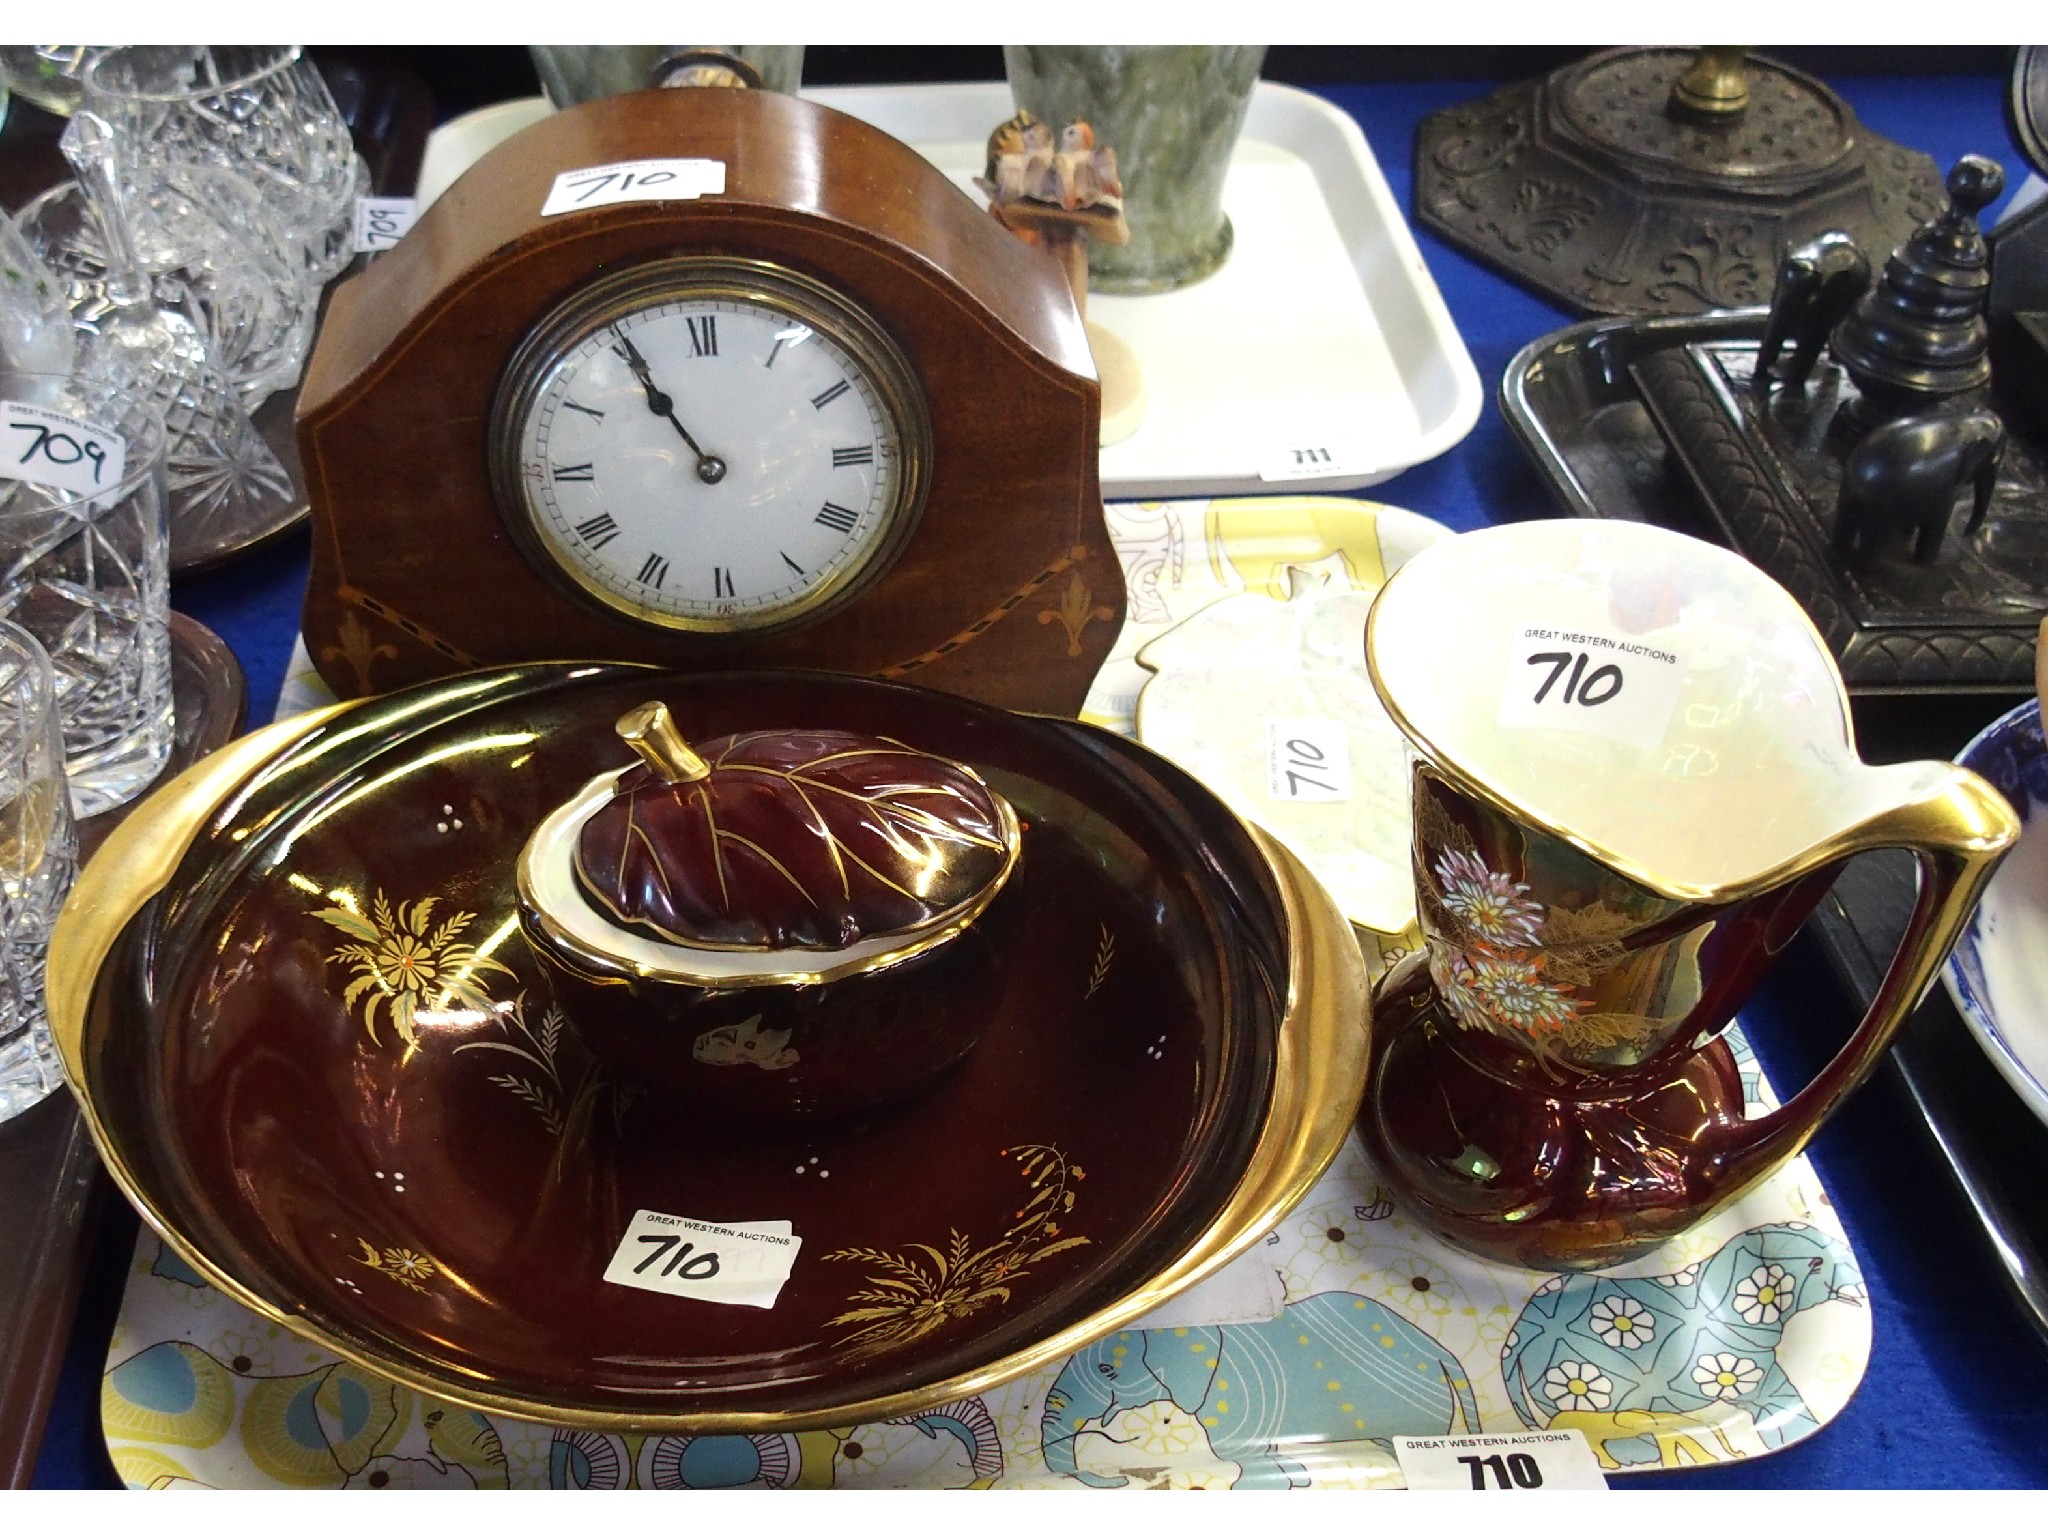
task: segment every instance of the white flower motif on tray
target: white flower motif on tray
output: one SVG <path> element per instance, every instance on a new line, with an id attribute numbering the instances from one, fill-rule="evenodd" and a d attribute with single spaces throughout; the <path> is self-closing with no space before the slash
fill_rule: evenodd
<path id="1" fill-rule="evenodd" d="M 1553 1405 L 1560 1411 L 1583 1410 L 1606 1410 L 1610 1404 L 1613 1387 L 1611 1380 L 1592 1366 L 1566 1360 L 1553 1365 L 1545 1374 L 1545 1391 Z"/>
<path id="2" fill-rule="evenodd" d="M 1325 1210 L 1299 1212 L 1297 1232 L 1304 1254 L 1326 1264 L 1356 1265 L 1359 1259 L 1361 1236 L 1336 1213 Z"/>
<path id="3" fill-rule="evenodd" d="M 1791 1306 L 1792 1290 L 1785 1268 L 1775 1264 L 1766 1264 L 1757 1268 L 1736 1283 L 1733 1305 L 1744 1322 L 1754 1325 L 1779 1323 Z"/>
<path id="4" fill-rule="evenodd" d="M 1125 1432 L 1125 1437 L 1147 1455 L 1168 1458 L 1185 1456 L 1195 1448 L 1197 1441 L 1205 1438 L 1198 1423 L 1190 1416 L 1176 1409 L 1170 1401 L 1156 1402 L 1125 1416 L 1119 1428 Z"/>
<path id="5" fill-rule="evenodd" d="M 1595 1303 L 1591 1311 L 1591 1322 L 1596 1334 L 1604 1344 L 1634 1351 L 1656 1336 L 1656 1320 L 1654 1314 L 1633 1299 L 1623 1296 L 1612 1296 Z"/>
<path id="6" fill-rule="evenodd" d="M 1762 1380 L 1764 1372 L 1754 1360 L 1726 1353 L 1703 1356 L 1695 1363 L 1692 1374 L 1693 1381 L 1700 1391 L 1709 1398 L 1732 1401 L 1754 1390 Z"/>
<path id="7" fill-rule="evenodd" d="M 1460 1299 L 1451 1273 L 1429 1256 L 1416 1250 L 1376 1254 L 1365 1284 L 1369 1293 L 1419 1322 L 1448 1315 Z"/>

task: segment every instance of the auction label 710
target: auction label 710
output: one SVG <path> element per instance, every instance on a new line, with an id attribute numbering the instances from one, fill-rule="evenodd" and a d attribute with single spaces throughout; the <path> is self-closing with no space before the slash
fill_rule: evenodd
<path id="1" fill-rule="evenodd" d="M 1454 1436 L 1395 1436 L 1392 1444 L 1408 1489 L 1510 1492 L 1542 1489 L 1603 1490 L 1608 1486 L 1599 1463 L 1583 1433 L 1575 1429 L 1505 1434 L 1474 1434 Z"/>
<path id="2" fill-rule="evenodd" d="M 725 1304 L 771 1308 L 790 1274 L 802 1242 L 788 1221 L 725 1224 L 708 1222 L 641 1209 L 635 1213 L 603 1276 L 607 1282 L 666 1294 Z"/>

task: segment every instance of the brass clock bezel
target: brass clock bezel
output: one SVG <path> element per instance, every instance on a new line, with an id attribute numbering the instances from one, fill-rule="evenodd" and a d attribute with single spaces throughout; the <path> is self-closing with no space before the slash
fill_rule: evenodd
<path id="1" fill-rule="evenodd" d="M 925 393 L 902 347 L 860 304 L 814 277 L 781 264 L 744 256 L 701 253 L 658 258 L 588 284 L 563 301 L 534 326 L 510 356 L 494 392 L 487 433 L 490 478 L 496 510 L 522 554 L 558 588 L 589 607 L 642 626 L 699 635 L 761 637 L 811 624 L 850 603 L 892 566 L 922 517 L 931 476 L 932 431 Z M 596 582 L 558 556 L 537 527 L 542 513 L 529 501 L 518 448 L 527 419 L 573 347 L 622 317 L 665 303 L 707 301 L 756 303 L 784 311 L 837 345 L 866 374 L 897 429 L 900 446 L 895 493 L 881 515 L 885 528 L 865 554 L 796 600 L 767 611 L 710 616 L 674 614 L 640 604 Z"/>

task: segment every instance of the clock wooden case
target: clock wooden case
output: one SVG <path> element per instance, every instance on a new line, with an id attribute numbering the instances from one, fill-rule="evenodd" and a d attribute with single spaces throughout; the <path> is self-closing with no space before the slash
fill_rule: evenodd
<path id="1" fill-rule="evenodd" d="M 548 658 L 620 659 L 700 670 L 795 665 L 902 679 L 1017 709 L 1075 714 L 1124 617 L 1124 580 L 1105 528 L 1097 468 L 1100 396 L 1081 320 L 1057 264 L 1017 241 L 922 157 L 864 122 L 789 96 L 742 90 L 676 89 L 605 99 L 550 116 L 492 151 L 428 209 L 401 243 L 335 292 L 301 390 L 298 431 L 315 526 L 304 636 L 320 675 L 346 698 L 476 666 Z M 914 429 L 881 438 L 917 495 L 879 508 L 896 526 L 865 544 L 857 579 L 832 584 L 830 601 L 787 608 L 764 628 L 677 628 L 673 614 L 608 599 L 533 532 L 500 452 L 494 490 L 494 412 L 502 444 L 509 397 L 561 400 L 532 385 L 533 348 L 590 294 L 634 287 L 636 274 L 693 269 L 693 258 L 721 270 L 778 272 L 869 326 L 907 369 Z M 542 217 L 557 174 L 617 162 L 682 157 L 723 162 L 725 191 L 691 200 L 619 203 Z M 682 428 L 705 376 L 650 380 L 640 352 L 604 336 L 584 349 L 619 377 L 630 359 L 656 432 Z M 710 475 L 702 450 L 675 494 L 687 500 Z M 666 558 L 689 549 L 686 509 Z M 631 562 L 613 580 L 633 597 Z"/>

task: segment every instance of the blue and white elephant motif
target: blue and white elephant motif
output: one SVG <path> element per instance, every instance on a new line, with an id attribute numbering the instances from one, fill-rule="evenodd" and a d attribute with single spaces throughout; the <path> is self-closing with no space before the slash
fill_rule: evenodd
<path id="1" fill-rule="evenodd" d="M 1303 1466 L 1281 1454 L 1281 1446 L 1300 1440 L 1385 1440 L 1399 1434 L 1445 1434 L 1462 1421 L 1467 1432 L 1479 1429 L 1479 1414 L 1465 1370 L 1437 1341 L 1377 1301 L 1345 1291 L 1322 1293 L 1286 1307 L 1278 1319 L 1255 1325 L 1120 1331 L 1071 1356 L 1046 1398 L 1041 1423 L 1041 1453 L 1049 1469 L 1095 1487 L 1122 1487 L 1129 1479 L 1079 1470 L 1076 1442 L 1083 1433 L 1131 1410 L 1166 1399 L 1204 1426 L 1216 1455 L 1243 1467 L 1237 1486 L 1306 1486 L 1310 1480 Z"/>
<path id="2" fill-rule="evenodd" d="M 1585 1415 L 1682 1415 L 1704 1423 L 1733 1410 L 1748 1414 L 1764 1447 L 1778 1448 L 1818 1427 L 1817 1421 L 1776 1359 L 1787 1320 L 1805 1309 L 1836 1300 L 1861 1305 L 1862 1275 L 1845 1245 L 1816 1227 L 1797 1222 L 1762 1226 L 1740 1233 L 1703 1262 L 1674 1274 L 1637 1278 L 1583 1275 L 1553 1279 L 1535 1294 L 1518 1318 L 1503 1355 L 1503 1374 L 1511 1402 L 1524 1423 L 1541 1428 L 1563 1413 L 1580 1425 Z M 1606 1448 L 1620 1464 L 1657 1462 L 1660 1452 L 1652 1436 L 1609 1441 Z"/>
<path id="3" fill-rule="evenodd" d="M 754 1434 L 619 1436 L 591 1430 L 557 1429 L 549 1450 L 549 1482 L 553 1488 L 820 1488 L 864 1482 L 886 1486 L 988 1486 L 1002 1475 L 1004 1463 L 999 1427 L 983 1399 L 970 1397 L 918 1414 L 842 1429 Z M 879 1474 L 862 1480 L 860 1472 Z"/>

